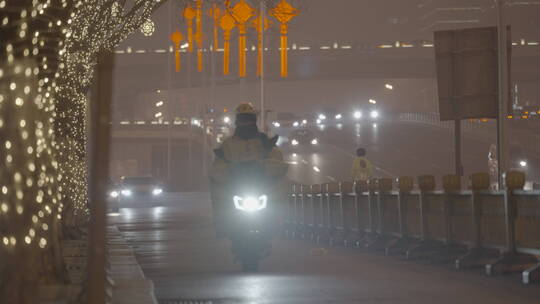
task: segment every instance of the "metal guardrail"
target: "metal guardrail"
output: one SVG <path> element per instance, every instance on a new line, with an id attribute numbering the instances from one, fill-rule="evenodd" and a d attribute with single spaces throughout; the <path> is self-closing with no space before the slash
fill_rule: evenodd
<path id="1" fill-rule="evenodd" d="M 524 175 L 518 172 L 508 172 L 507 189 L 500 191 L 488 190 L 490 177 L 486 174 L 476 174 L 471 177 L 473 190 L 459 190 L 461 184 L 458 176 L 448 175 L 443 178 L 444 191 L 435 191 L 435 179 L 432 175 L 418 177 L 419 190 L 413 190 L 413 180 L 409 177 L 397 179 L 398 191 L 393 190 L 393 179 L 374 179 L 367 182 L 347 182 L 316 185 L 294 185 L 286 219 L 286 231 L 289 236 L 308 238 L 320 242 L 384 251 L 387 255 L 400 254 L 409 259 L 428 259 L 432 261 L 455 263 L 456 268 L 484 267 L 487 275 L 521 271 L 523 283 L 540 282 L 540 265 L 536 256 L 540 256 L 540 191 L 523 191 Z"/>
<path id="2" fill-rule="evenodd" d="M 453 121 L 440 121 L 439 113 L 431 112 L 424 113 L 401 113 L 399 116 L 400 121 L 420 123 L 443 128 L 453 130 L 454 126 Z M 484 136 L 482 137 L 496 138 L 496 126 L 493 121 L 479 122 L 467 120 L 462 120 L 462 129 L 464 132 L 475 133 L 473 134 Z"/>
<path id="3" fill-rule="evenodd" d="M 496 142 L 496 123 L 492 120 L 485 121 L 479 120 L 462 120 L 462 129 L 466 135 L 467 134 L 486 139 L 494 143 Z M 431 112 L 424 113 L 399 113 L 399 120 L 403 122 L 410 122 L 417 123 L 453 130 L 454 123 L 451 121 L 440 121 L 439 113 Z M 525 148 L 533 151 L 540 152 L 540 135 L 532 132 L 526 132 L 516 129 L 512 131 L 512 135 L 508 139 L 509 143 L 514 145 L 521 146 L 527 145 Z M 513 120 L 509 119 L 508 122 L 511 124 Z"/>

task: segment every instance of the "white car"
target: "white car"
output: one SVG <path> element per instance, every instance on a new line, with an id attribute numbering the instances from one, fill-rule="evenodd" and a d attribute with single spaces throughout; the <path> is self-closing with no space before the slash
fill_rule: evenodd
<path id="1" fill-rule="evenodd" d="M 145 176 L 134 176 L 132 177 L 123 177 L 120 184 L 118 188 L 118 192 L 120 200 L 126 200 L 140 198 L 156 198 L 160 197 L 163 193 L 163 187 L 161 183 L 153 177 Z"/>

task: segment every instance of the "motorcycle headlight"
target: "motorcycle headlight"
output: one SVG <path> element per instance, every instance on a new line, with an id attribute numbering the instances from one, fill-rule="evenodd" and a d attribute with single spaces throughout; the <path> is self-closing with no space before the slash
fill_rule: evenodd
<path id="1" fill-rule="evenodd" d="M 132 191 L 128 189 L 125 189 L 121 191 L 121 194 L 124 196 L 130 196 L 132 195 Z"/>
<path id="2" fill-rule="evenodd" d="M 159 188 L 155 188 L 155 190 L 154 188 L 152 192 L 153 194 L 154 195 L 160 195 L 163 191 L 163 189 Z"/>
<path id="3" fill-rule="evenodd" d="M 259 198 L 250 196 L 244 197 L 238 196 L 234 196 L 233 201 L 234 199 L 235 208 L 242 211 L 249 212 L 254 212 L 259 211 L 266 208 L 267 206 L 267 199 L 268 199 L 266 195 L 262 195 L 258 197 Z"/>

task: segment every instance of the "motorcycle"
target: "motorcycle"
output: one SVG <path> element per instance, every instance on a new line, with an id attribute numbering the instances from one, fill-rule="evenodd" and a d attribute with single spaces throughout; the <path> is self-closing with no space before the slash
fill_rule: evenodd
<path id="1" fill-rule="evenodd" d="M 273 207 L 270 196 L 267 192 L 270 188 L 271 182 L 264 174 L 263 169 L 257 163 L 243 163 L 235 165 L 232 169 L 230 181 L 228 189 L 229 201 L 224 204 L 226 209 L 225 218 L 226 236 L 231 240 L 232 246 L 232 252 L 236 261 L 241 264 L 243 271 L 253 272 L 258 270 L 260 261 L 270 254 L 272 231 L 272 226 Z"/>

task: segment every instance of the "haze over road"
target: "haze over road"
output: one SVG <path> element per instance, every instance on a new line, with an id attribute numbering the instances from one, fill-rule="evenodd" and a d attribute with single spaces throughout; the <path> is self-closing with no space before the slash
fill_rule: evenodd
<path id="1" fill-rule="evenodd" d="M 138 200 L 123 206 L 118 217 L 109 217 L 110 221 L 117 224 L 120 230 L 135 249 L 137 258 L 147 276 L 155 282 L 156 296 L 164 303 L 190 303 L 189 300 L 212 301 L 203 303 L 259 304 L 264 303 L 294 304 L 299 303 L 435 303 L 488 303 L 492 304 L 521 303 L 538 303 L 540 290 L 536 285 L 524 286 L 514 277 L 486 277 L 478 271 L 457 272 L 446 265 L 428 265 L 345 248 L 320 248 L 312 243 L 278 237 L 274 242 L 271 256 L 263 262 L 261 272 L 256 274 L 241 273 L 238 266 L 232 263 L 227 240 L 217 239 L 212 229 L 209 195 L 197 193 L 167 194 L 161 201 L 153 202 Z"/>

